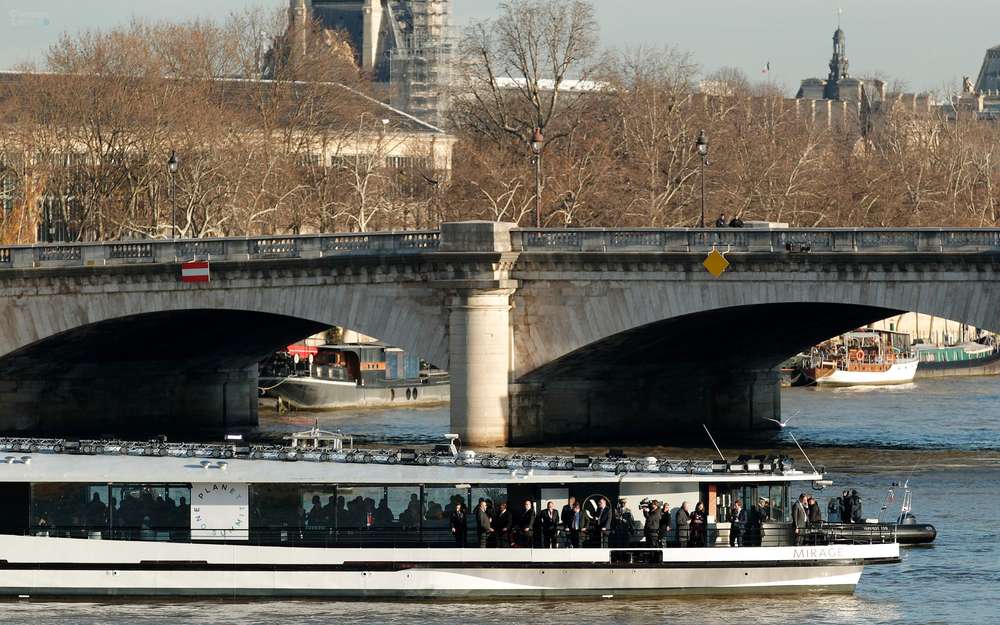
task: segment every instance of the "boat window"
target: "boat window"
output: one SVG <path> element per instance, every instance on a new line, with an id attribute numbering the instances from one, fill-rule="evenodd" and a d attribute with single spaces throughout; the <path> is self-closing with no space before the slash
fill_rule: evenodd
<path id="1" fill-rule="evenodd" d="M 420 491 L 419 486 L 386 487 L 386 499 L 389 510 L 395 515 L 394 519 L 386 517 L 392 526 L 404 530 L 417 530 L 420 526 L 420 522 L 423 516 L 420 501 Z M 377 515 L 376 525 L 380 526 L 382 515 Z"/>
<path id="2" fill-rule="evenodd" d="M 296 485 L 282 484 L 255 484 L 250 486 L 250 539 L 257 542 L 288 543 L 298 538 L 299 530 L 304 522 L 304 511 L 300 508 L 299 490 Z"/>
<path id="3" fill-rule="evenodd" d="M 338 517 L 343 516 L 341 512 L 345 503 L 345 496 L 349 495 L 345 489 L 338 489 L 329 485 L 317 485 L 300 488 L 297 515 L 301 520 L 300 524 L 308 530 L 325 532 L 333 528 Z"/>
<path id="4" fill-rule="evenodd" d="M 384 499 L 384 487 L 354 486 L 352 487 L 340 487 L 339 492 L 344 496 L 345 507 L 337 509 L 336 525 L 340 529 L 370 529 L 376 527 L 376 517 L 380 516 L 384 524 L 385 511 L 377 515 L 377 508 L 382 505 L 388 506 Z M 392 513 L 389 511 L 388 515 L 390 519 L 388 523 L 391 524 Z"/>
<path id="5" fill-rule="evenodd" d="M 764 504 L 761 510 L 765 519 L 769 521 L 778 522 L 790 521 L 790 517 L 788 514 L 787 497 L 788 487 L 784 484 L 779 484 L 775 485 L 762 485 L 758 487 L 758 497 L 764 499 Z"/>
<path id="6" fill-rule="evenodd" d="M 190 525 L 190 486 L 147 485 L 112 485 L 110 489 L 110 511 L 112 532 L 116 538 L 139 540 L 166 540 L 177 539 L 188 532 Z"/>
<path id="7" fill-rule="evenodd" d="M 99 531 L 108 527 L 108 486 L 104 484 L 45 484 L 32 484 L 29 518 L 30 531 L 37 535 L 66 536 L 88 536 L 88 527 L 94 527 Z"/>
<path id="8" fill-rule="evenodd" d="M 424 540 L 430 542 L 451 541 L 450 524 L 450 518 L 458 503 L 468 506 L 469 496 L 469 489 L 465 488 L 443 487 L 424 487 L 423 492 L 424 509 L 423 530 Z"/>

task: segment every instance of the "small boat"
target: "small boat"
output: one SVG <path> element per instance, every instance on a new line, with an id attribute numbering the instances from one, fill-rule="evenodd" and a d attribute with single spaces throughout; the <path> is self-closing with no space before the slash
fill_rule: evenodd
<path id="1" fill-rule="evenodd" d="M 312 344 L 300 343 L 291 346 L 262 363 L 259 372 L 260 396 L 275 398 L 294 409 L 307 410 L 321 410 L 358 407 L 384 407 L 402 404 L 413 405 L 446 403 L 450 398 L 450 382 L 447 374 L 430 368 L 421 369 L 420 359 L 400 348 L 376 343 Z"/>
<path id="2" fill-rule="evenodd" d="M 936 529 L 932 524 L 918 523 L 912 511 L 912 492 L 907 481 L 902 484 L 895 482 L 891 484 L 880 510 L 878 518 L 850 523 L 837 523 L 835 518 L 823 526 L 829 531 L 859 539 L 871 531 L 871 528 L 885 525 L 892 528 L 899 544 L 908 546 L 930 544 L 936 539 L 937 533 Z M 881 519 L 894 504 L 896 500 L 896 488 L 903 488 L 903 495 L 900 501 L 899 512 L 894 521 L 885 523 Z M 836 499 L 831 499 L 827 507 L 831 517 L 836 516 Z"/>
<path id="3" fill-rule="evenodd" d="M 860 330 L 847 333 L 811 349 L 809 359 L 802 370 L 805 378 L 814 384 L 828 386 L 869 386 L 905 384 L 913 381 L 919 361 L 913 351 L 909 334 L 882 330 Z"/>

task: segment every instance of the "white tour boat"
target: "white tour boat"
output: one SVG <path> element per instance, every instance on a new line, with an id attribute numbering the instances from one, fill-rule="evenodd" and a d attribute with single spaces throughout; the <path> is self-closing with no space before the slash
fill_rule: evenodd
<path id="1" fill-rule="evenodd" d="M 812 350 L 803 372 L 806 381 L 825 386 L 869 386 L 905 384 L 913 381 L 919 361 L 912 348 L 909 334 L 880 330 L 865 330 L 847 333 Z"/>
<path id="2" fill-rule="evenodd" d="M 293 436 L 291 445 L 195 444 L 47 439 L 0 439 L 0 595 L 111 595 L 423 597 L 458 596 L 658 595 L 672 593 L 853 591 L 865 565 L 899 562 L 899 546 L 891 529 L 874 523 L 864 534 L 825 524 L 794 536 L 789 508 L 799 492 L 826 485 L 821 471 L 796 469 L 786 457 L 741 458 L 738 462 L 675 460 L 659 458 L 505 455 L 457 450 L 454 443 L 429 450 L 354 449 L 339 435 L 314 430 Z M 667 533 L 664 546 L 646 544 L 636 526 L 645 500 L 667 501 L 673 514 L 683 502 L 707 504 L 704 532 Z M 581 503 L 582 534 L 563 526 L 557 548 L 540 548 L 542 535 L 520 511 L 544 509 L 551 500 L 559 511 L 571 496 Z M 494 504 L 494 531 L 479 549 L 474 512 L 468 515 L 468 547 L 460 547 L 450 519 L 455 506 L 482 499 Z M 758 521 L 746 534 L 747 547 L 729 548 L 728 511 L 740 499 Z M 500 503 L 508 501 L 514 520 L 506 534 Z M 610 521 L 599 526 L 601 498 L 610 503 Z"/>

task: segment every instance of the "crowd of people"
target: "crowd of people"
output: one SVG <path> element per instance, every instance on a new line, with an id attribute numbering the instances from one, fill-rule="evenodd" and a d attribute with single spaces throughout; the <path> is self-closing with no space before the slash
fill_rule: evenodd
<path id="1" fill-rule="evenodd" d="M 668 503 L 643 500 L 640 506 L 644 515 L 644 522 L 638 526 L 624 498 L 613 507 L 605 497 L 590 499 L 586 508 L 574 497 L 570 497 L 560 510 L 554 501 L 548 501 L 541 510 L 537 510 L 533 501 L 527 498 L 516 510 L 510 510 L 506 501 L 496 505 L 489 499 L 481 498 L 471 513 L 462 505 L 457 506 L 451 516 L 450 527 L 456 546 L 469 547 L 469 525 L 475 528 L 475 544 L 482 548 L 498 547 L 575 548 L 584 546 L 603 547 L 625 547 L 633 544 L 636 530 L 640 527 L 646 546 L 657 547 L 672 545 L 687 547 L 706 546 L 708 517 L 704 503 L 699 501 L 692 509 L 686 501 L 672 515 Z"/>

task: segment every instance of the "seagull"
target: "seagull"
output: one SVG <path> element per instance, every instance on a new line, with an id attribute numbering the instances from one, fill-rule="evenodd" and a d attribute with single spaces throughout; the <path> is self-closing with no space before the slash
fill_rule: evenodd
<path id="1" fill-rule="evenodd" d="M 786 427 L 792 418 L 793 419 L 798 413 L 793 414 L 783 421 L 780 421 L 776 419 L 770 418 L 765 418 L 765 420 L 771 421 L 779 425 L 782 429 Z"/>

